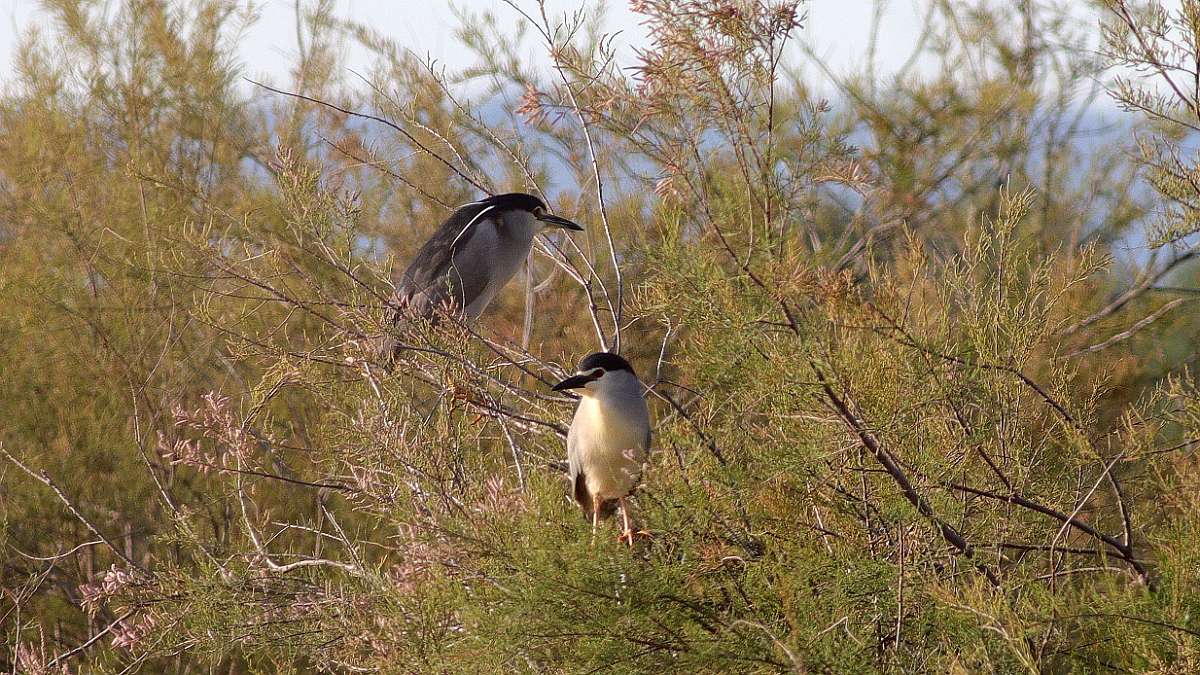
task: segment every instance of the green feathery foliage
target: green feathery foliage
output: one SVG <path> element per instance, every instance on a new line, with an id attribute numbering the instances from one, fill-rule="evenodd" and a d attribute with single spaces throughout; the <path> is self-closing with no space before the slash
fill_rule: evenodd
<path id="1" fill-rule="evenodd" d="M 1199 188 L 1192 149 L 1200 3 L 1184 0 L 1182 11 L 1104 0 L 1084 19 L 1049 2 L 927 2 L 927 32 L 911 62 L 832 73 L 813 51 L 801 0 L 637 0 L 650 42 L 634 52 L 605 37 L 600 6 L 559 18 L 534 1 L 509 3 L 500 14 L 463 15 L 459 40 L 478 60 L 466 73 L 447 73 L 371 27 L 343 23 L 329 0 L 298 7 L 296 64 L 288 82 L 245 83 L 254 71 L 234 58 L 253 9 L 233 0 L 47 0 L 45 28 L 27 33 L 0 101 L 0 622 L 0 670 L 31 673 L 516 672 L 1189 672 L 1200 669 L 1200 400 L 1191 371 L 1197 325 L 1189 313 Z M 385 330 L 389 279 L 458 203 L 509 189 L 537 193 L 587 231 L 541 239 L 522 274 L 476 324 L 415 322 L 404 330 L 398 367 L 383 369 L 371 345 Z M 564 438 L 574 402 L 549 389 L 585 353 L 619 347 L 647 385 L 655 448 L 632 503 L 646 537 L 627 549 L 608 524 L 594 537 L 567 494 Z M 1097 143 L 1091 127 L 1107 92 L 1131 111 Z M 363 78 L 343 74 L 338 54 L 351 41 L 376 59 Z"/>

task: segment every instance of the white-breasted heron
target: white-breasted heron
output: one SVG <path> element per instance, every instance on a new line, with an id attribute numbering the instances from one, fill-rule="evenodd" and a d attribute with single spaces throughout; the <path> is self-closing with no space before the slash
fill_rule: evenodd
<path id="1" fill-rule="evenodd" d="M 594 534 L 601 519 L 610 516 L 617 507 L 621 509 L 623 525 L 621 539 L 633 544 L 634 533 L 631 526 L 626 500 L 640 482 L 641 472 L 650 447 L 651 431 L 648 408 L 643 395 L 644 388 L 627 360 L 615 354 L 602 352 L 589 355 L 581 361 L 576 373 L 553 387 L 554 391 L 575 390 L 582 396 L 569 429 L 567 441 L 569 473 L 575 499 L 586 517 L 591 520 Z"/>

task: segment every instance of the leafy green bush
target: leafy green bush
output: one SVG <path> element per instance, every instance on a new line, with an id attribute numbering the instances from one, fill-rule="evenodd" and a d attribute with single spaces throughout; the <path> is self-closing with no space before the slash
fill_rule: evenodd
<path id="1" fill-rule="evenodd" d="M 920 56 L 941 68 L 830 74 L 835 103 L 796 67 L 820 63 L 807 47 L 802 2 L 634 1 L 651 38 L 642 51 L 621 54 L 602 33 L 599 9 L 554 18 L 535 3 L 514 3 L 504 15 L 465 16 L 460 41 L 480 57 L 471 71 L 451 76 L 369 28 L 338 22 L 330 2 L 317 2 L 297 16 L 299 58 L 291 83 L 246 84 L 232 55 L 250 16 L 226 1 L 52 2 L 52 29 L 28 36 L 0 108 L 0 429 L 4 669 L 16 672 L 1097 672 L 1187 672 L 1200 668 L 1200 503 L 1196 451 L 1200 404 L 1191 372 L 1195 186 L 1188 142 L 1199 121 L 1194 91 L 1170 87 L 1193 65 L 1200 4 L 1187 0 L 1177 17 L 1111 0 L 1097 6 L 1106 62 L 1079 44 L 1094 30 L 1048 2 L 1005 3 L 932 1 Z M 455 205 L 487 191 L 534 191 L 588 231 L 540 241 L 524 275 L 473 325 L 423 323 L 405 330 L 398 367 L 381 368 L 371 347 L 386 326 L 389 278 Z M 653 452 L 635 500 L 637 523 L 652 535 L 630 551 L 607 528 L 594 538 L 566 493 L 564 437 L 573 402 L 549 388 L 580 356 L 600 348 L 621 349 L 646 383 L 655 421 Z M 1089 127 L 1104 82 L 1133 114 L 1097 145 Z M 336 54 L 351 39 L 377 58 L 368 78 L 344 78 Z M 554 64 L 541 72 L 521 56 L 536 44 Z M 522 39 L 498 41 L 515 20 Z"/>

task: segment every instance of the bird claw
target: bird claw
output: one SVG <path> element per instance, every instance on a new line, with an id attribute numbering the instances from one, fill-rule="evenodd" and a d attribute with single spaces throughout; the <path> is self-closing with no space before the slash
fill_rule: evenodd
<path id="1" fill-rule="evenodd" d="M 631 548 L 633 546 L 635 538 L 643 538 L 647 540 L 653 539 L 653 535 L 649 532 L 645 530 L 640 530 L 636 531 L 628 530 L 618 536 L 618 542 L 624 543 L 628 543 Z"/>

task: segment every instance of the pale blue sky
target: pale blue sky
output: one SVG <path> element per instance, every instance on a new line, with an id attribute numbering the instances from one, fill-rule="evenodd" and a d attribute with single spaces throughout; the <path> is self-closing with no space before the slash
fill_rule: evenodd
<path id="1" fill-rule="evenodd" d="M 456 44 L 453 32 L 456 20 L 449 3 L 443 0 L 337 0 L 338 15 L 368 23 L 421 54 L 427 53 L 452 68 L 468 65 L 467 55 Z M 813 0 L 808 7 L 809 18 L 800 37 L 812 43 L 838 67 L 857 65 L 864 48 L 873 3 L 869 0 Z M 242 44 L 241 53 L 251 73 L 283 75 L 288 62 L 295 54 L 294 31 L 291 22 L 294 0 L 260 0 L 254 4 L 261 9 L 262 17 Z M 887 18 L 887 38 L 881 42 L 879 56 L 882 61 L 901 61 L 919 33 L 919 13 L 914 9 L 924 0 L 891 0 Z M 0 80 L 9 72 L 12 52 L 17 36 L 29 26 L 45 19 L 38 9 L 38 0 L 0 0 Z M 626 0 L 608 2 L 611 29 L 624 31 L 626 42 L 636 44 L 644 39 L 644 34 Z M 518 18 L 515 12 L 498 0 L 457 0 L 453 5 L 472 11 L 490 10 L 515 25 Z M 552 11 L 566 12 L 580 4 L 569 0 L 547 0 Z M 362 57 L 353 51 L 347 55 L 352 65 L 363 65 Z M 534 0 L 518 0 L 518 4 L 531 9 L 537 6 Z"/>
<path id="2" fill-rule="evenodd" d="M 469 57 L 456 43 L 453 33 L 456 20 L 448 0 L 336 0 L 338 15 L 371 24 L 418 53 L 431 55 L 452 69 L 468 65 Z M 798 37 L 825 57 L 837 72 L 862 67 L 874 0 L 812 0 L 807 5 L 808 19 Z M 281 79 L 296 52 L 292 19 L 294 0 L 255 0 L 263 16 L 239 47 L 249 75 L 271 74 Z M 883 24 L 886 28 L 878 46 L 877 60 L 882 66 L 880 75 L 887 73 L 887 64 L 899 64 L 907 57 L 921 32 L 921 17 L 928 0 L 887 0 Z M 45 20 L 38 9 L 38 0 L 0 0 L 0 81 L 4 81 L 11 66 L 11 53 L 18 35 L 29 26 Z M 623 31 L 626 44 L 638 44 L 645 38 L 637 17 L 628 8 L 628 0 L 609 0 L 610 29 Z M 470 11 L 491 10 L 514 26 L 520 17 L 500 0 L 455 0 L 453 5 Z M 552 13 L 570 11 L 579 5 L 578 0 L 547 0 Z M 366 65 L 363 54 L 351 49 L 346 62 L 357 70 Z M 1064 0 L 1085 14 L 1086 0 Z M 518 4 L 532 10 L 537 0 L 517 0 Z M 1169 0 L 1167 5 L 1177 5 L 1179 0 Z"/>

